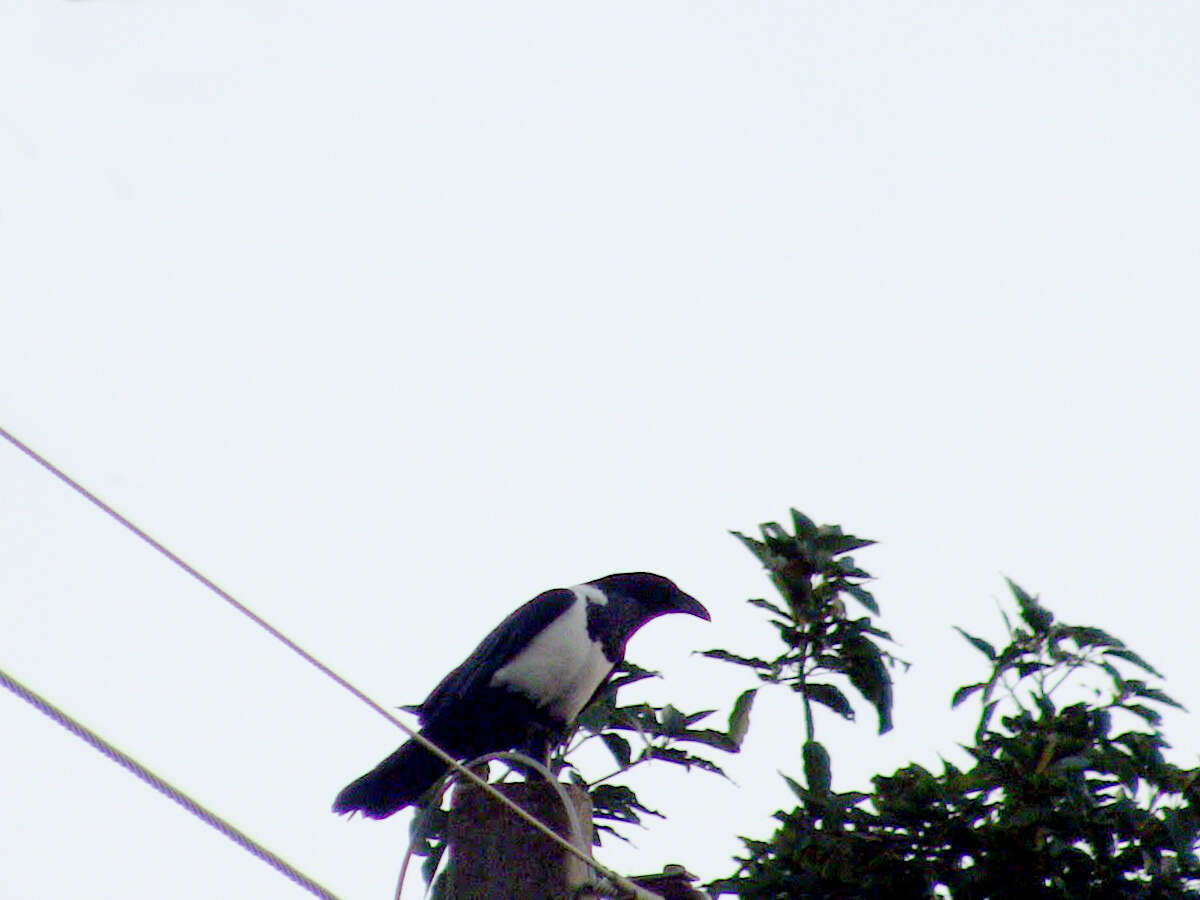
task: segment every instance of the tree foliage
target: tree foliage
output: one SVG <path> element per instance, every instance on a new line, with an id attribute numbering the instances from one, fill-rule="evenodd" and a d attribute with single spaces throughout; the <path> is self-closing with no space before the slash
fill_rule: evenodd
<path id="1" fill-rule="evenodd" d="M 706 655 L 752 670 L 760 681 L 790 686 L 803 699 L 807 734 L 802 754 L 803 782 L 785 777 L 797 806 L 775 814 L 780 825 L 769 840 L 743 839 L 745 852 L 734 875 L 711 884 L 713 892 L 748 898 L 1033 898 L 1200 898 L 1200 769 L 1182 769 L 1164 760 L 1160 709 L 1179 705 L 1147 679 L 1161 676 L 1124 643 L 1099 628 L 1061 623 L 1037 599 L 1010 581 L 1017 619 L 1005 618 L 1007 644 L 999 649 L 985 639 L 959 631 L 988 664 L 985 678 L 954 690 L 951 704 L 978 703 L 978 722 L 963 770 L 947 762 L 937 774 L 915 764 L 873 779 L 872 792 L 833 792 L 830 753 L 815 739 L 814 702 L 848 719 L 854 712 L 837 682 L 844 679 L 877 710 L 880 732 L 890 726 L 892 684 L 885 665 L 892 659 L 877 643 L 889 637 L 866 616 L 850 619 L 841 598 L 848 594 L 873 615 L 879 615 L 874 597 L 861 586 L 868 576 L 844 554 L 870 544 L 793 512 L 794 534 L 773 523 L 762 526 L 762 540 L 737 536 L 762 561 L 784 604 L 755 599 L 749 603 L 764 612 L 785 647 L 775 660 L 749 658 L 719 649 Z"/>
<path id="2" fill-rule="evenodd" d="M 1034 596 L 1009 581 L 1015 615 L 1004 614 L 1004 645 L 957 629 L 987 665 L 979 680 L 948 692 L 951 706 L 976 705 L 978 721 L 962 767 L 944 761 L 938 773 L 913 764 L 873 779 L 871 791 L 835 791 L 831 753 L 817 738 L 818 721 L 827 714 L 853 721 L 865 705 L 881 735 L 892 727 L 893 696 L 891 636 L 877 624 L 880 606 L 866 585 L 872 577 L 849 555 L 874 543 L 791 511 L 791 530 L 771 521 L 755 537 L 733 533 L 762 564 L 778 596 L 747 601 L 778 641 L 778 655 L 767 659 L 717 647 L 703 654 L 752 674 L 755 683 L 740 694 L 721 728 L 712 726 L 713 709 L 686 713 L 670 704 L 621 703 L 619 693 L 657 674 L 626 663 L 582 715 L 551 768 L 589 791 L 595 808 L 597 840 L 660 815 L 619 779 L 635 766 L 668 764 L 724 775 L 713 754 L 740 750 L 758 689 L 782 685 L 800 700 L 805 728 L 798 777 L 783 777 L 795 805 L 774 814 L 779 826 L 767 840 L 745 838 L 736 872 L 709 885 L 711 893 L 755 900 L 794 898 L 946 898 L 1200 898 L 1200 769 L 1183 769 L 1165 760 L 1160 710 L 1179 705 L 1156 684 L 1162 676 L 1129 646 L 1100 628 L 1062 623 Z M 441 854 L 446 812 L 438 800 L 414 820 L 415 844 L 429 878 Z M 584 773 L 577 750 L 591 742 L 604 745 L 615 767 L 601 776 Z"/>

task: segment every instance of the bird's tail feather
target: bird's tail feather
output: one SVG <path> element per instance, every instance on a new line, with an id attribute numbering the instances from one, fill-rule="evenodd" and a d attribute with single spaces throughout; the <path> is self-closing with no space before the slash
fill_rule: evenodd
<path id="1" fill-rule="evenodd" d="M 382 819 L 415 802 L 444 775 L 448 768 L 447 764 L 411 739 L 373 769 L 344 788 L 334 801 L 333 811 L 337 813 L 360 812 L 369 818 Z"/>

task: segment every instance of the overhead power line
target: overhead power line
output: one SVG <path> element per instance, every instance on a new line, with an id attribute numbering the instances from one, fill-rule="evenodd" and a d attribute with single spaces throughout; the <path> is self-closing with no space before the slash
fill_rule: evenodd
<path id="1" fill-rule="evenodd" d="M 228 822 L 171 784 L 5 672 L 0 669 L 0 684 L 141 780 L 282 874 L 297 885 L 322 900 L 339 900 L 336 895 Z"/>
<path id="2" fill-rule="evenodd" d="M 0 426 L 0 436 L 36 463 L 183 570 L 257 625 L 402 731 L 409 737 L 446 763 L 462 777 L 475 784 L 544 836 L 589 866 L 612 887 L 616 895 L 634 898 L 651 898 L 655 896 L 618 873 L 595 860 L 587 849 L 578 847 L 557 833 L 424 736 L 408 726 L 383 706 L 234 597 L 228 592 L 32 448 Z"/>

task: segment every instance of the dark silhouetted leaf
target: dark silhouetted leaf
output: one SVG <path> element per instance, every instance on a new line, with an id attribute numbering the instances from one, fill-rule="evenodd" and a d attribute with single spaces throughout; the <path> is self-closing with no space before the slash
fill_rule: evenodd
<path id="1" fill-rule="evenodd" d="M 858 633 L 844 640 L 842 647 L 845 672 L 853 685 L 876 709 L 879 721 L 879 733 L 883 734 L 891 729 L 892 689 L 891 679 L 883 662 L 882 654 L 871 640 Z"/>
<path id="2" fill-rule="evenodd" d="M 1125 681 L 1125 689 L 1128 693 L 1142 698 L 1151 700 L 1180 709 L 1185 709 L 1182 705 L 1161 690 L 1147 686 L 1143 681 L 1131 679 Z"/>
<path id="3" fill-rule="evenodd" d="M 790 512 L 796 536 L 809 540 L 818 537 L 818 529 L 814 522 L 796 509 L 792 508 Z"/>
<path id="4" fill-rule="evenodd" d="M 1118 649 L 1110 649 L 1103 652 L 1106 656 L 1119 658 L 1135 665 L 1147 672 L 1161 678 L 1161 673 L 1153 667 L 1135 652 L 1125 647 Z"/>
<path id="5" fill-rule="evenodd" d="M 702 656 L 723 661 L 758 670 L 769 670 L 773 668 L 772 664 L 759 658 L 744 657 L 721 649 L 713 649 L 700 652 Z"/>
<path id="6" fill-rule="evenodd" d="M 614 694 L 621 688 L 644 680 L 662 677 L 661 673 L 643 668 L 629 661 L 624 661 L 618 667 L 611 678 L 606 684 L 604 690 Z"/>
<path id="7" fill-rule="evenodd" d="M 626 739 L 612 731 L 600 733 L 600 738 L 612 754 L 618 765 L 623 769 L 628 768 L 631 762 L 631 748 L 629 743 Z"/>
<path id="8" fill-rule="evenodd" d="M 662 733 L 670 735 L 674 735 L 683 731 L 686 726 L 683 716 L 676 708 L 669 704 L 662 709 L 660 719 L 661 723 Z"/>
<path id="9" fill-rule="evenodd" d="M 643 754 L 646 758 L 659 760 L 682 766 L 688 769 L 695 767 L 717 774 L 724 775 L 723 770 L 709 760 L 691 754 L 679 748 L 655 746 L 646 749 Z"/>
<path id="10" fill-rule="evenodd" d="M 803 745 L 803 754 L 805 775 L 808 786 L 811 791 L 822 794 L 829 793 L 831 785 L 831 771 L 829 754 L 820 742 L 808 741 Z"/>
<path id="11" fill-rule="evenodd" d="M 1035 660 L 1018 662 L 1015 667 L 1017 674 L 1020 678 L 1024 678 L 1033 673 L 1053 667 L 1050 663 Z"/>
<path id="12" fill-rule="evenodd" d="M 796 684 L 797 689 L 808 696 L 812 700 L 826 706 L 852 722 L 855 718 L 855 711 L 846 697 L 837 687 L 831 684 L 807 682 L 803 686 Z"/>
<path id="13" fill-rule="evenodd" d="M 594 817 L 598 820 L 618 821 L 633 824 L 641 824 L 641 815 L 647 815 L 663 818 L 662 814 L 643 805 L 634 791 L 628 786 L 607 784 L 595 786 L 590 792 L 593 804 Z"/>
<path id="14" fill-rule="evenodd" d="M 759 561 L 766 565 L 771 555 L 770 551 L 765 544 L 737 531 L 732 531 L 731 534 L 735 536 Z"/>
<path id="15" fill-rule="evenodd" d="M 842 584 L 842 589 L 851 595 L 877 617 L 880 613 L 878 605 L 871 593 L 859 585 L 850 583 Z"/>
<path id="16" fill-rule="evenodd" d="M 751 712 L 757 693 L 757 689 L 750 689 L 742 693 L 737 699 L 730 714 L 728 724 L 728 737 L 735 749 L 739 748 L 749 728 Z"/>
<path id="17" fill-rule="evenodd" d="M 1033 629 L 1036 634 L 1045 634 L 1054 622 L 1054 616 L 1050 611 L 1041 606 L 1037 599 L 1030 595 L 1010 579 L 1006 579 L 1011 591 L 1018 602 L 1023 620 Z"/>
<path id="18" fill-rule="evenodd" d="M 956 690 L 952 698 L 952 708 L 955 708 L 974 693 L 986 687 L 986 683 L 974 683 L 976 684 L 966 685 L 961 687 Z"/>
<path id="19" fill-rule="evenodd" d="M 1125 709 L 1131 713 L 1138 716 L 1148 723 L 1151 727 L 1157 727 L 1161 722 L 1161 714 L 1152 708 L 1139 704 L 1129 704 L 1121 703 L 1121 708 Z"/>
<path id="20" fill-rule="evenodd" d="M 996 652 L 992 644 L 980 638 L 974 636 L 957 626 L 953 627 L 970 643 L 990 660 L 994 662 L 997 658 Z"/>
<path id="21" fill-rule="evenodd" d="M 790 614 L 775 604 L 762 598 L 753 598 L 746 601 L 749 605 L 764 609 L 786 619 L 790 618 Z"/>
<path id="22" fill-rule="evenodd" d="M 992 716 L 999 701 L 993 700 L 985 704 L 981 716 L 980 721 L 977 727 L 975 738 L 977 743 L 982 741 L 984 733 L 986 732 Z"/>
<path id="23" fill-rule="evenodd" d="M 1067 626 L 1063 630 L 1066 635 L 1072 639 L 1081 647 L 1093 646 L 1098 647 L 1124 648 L 1124 643 L 1113 637 L 1103 630 L 1099 628 L 1087 626 Z"/>

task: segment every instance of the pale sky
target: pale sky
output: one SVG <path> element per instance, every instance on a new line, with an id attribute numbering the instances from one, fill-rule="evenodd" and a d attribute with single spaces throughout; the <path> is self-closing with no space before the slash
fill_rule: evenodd
<path id="1" fill-rule="evenodd" d="M 882 542 L 859 555 L 911 672 L 897 675 L 895 732 L 879 739 L 865 709 L 858 726 L 820 720 L 840 790 L 915 760 L 934 766 L 970 734 L 970 715 L 949 713 L 951 691 L 984 671 L 952 623 L 999 641 L 1003 574 L 1022 583 L 1064 619 L 1112 630 L 1166 673 L 1168 693 L 1200 710 L 1192 559 L 1200 521 L 1197 331 L 1200 241 L 1200 9 L 1193 3 L 856 3 L 452 4 L 8 0 L 0 36 L 0 421 L 385 704 L 415 703 L 510 610 L 543 589 L 643 568 L 669 575 L 711 609 L 714 622 L 659 620 L 633 640 L 629 657 L 666 677 L 627 698 L 724 709 L 748 683 L 738 670 L 690 655 L 709 646 L 766 650 L 769 633 L 743 601 L 770 591 L 754 560 L 725 532 L 786 516 L 789 505 Z M 407 840 L 408 817 L 346 822 L 328 812 L 335 792 L 396 746 L 400 735 L 6 445 L 0 446 L 0 665 L 347 899 L 390 897 Z M 0 895 L 297 898 L 299 890 L 4 692 Z M 792 802 L 777 772 L 800 773 L 800 706 L 786 691 L 761 698 L 743 754 L 723 762 L 737 783 L 652 769 L 636 781 L 645 802 L 670 816 L 600 858 L 633 875 L 677 860 L 707 878 L 730 873 L 738 835 L 769 836 L 772 811 Z M 1196 765 L 1200 725 L 1182 713 L 1166 719 L 1177 762 Z"/>

